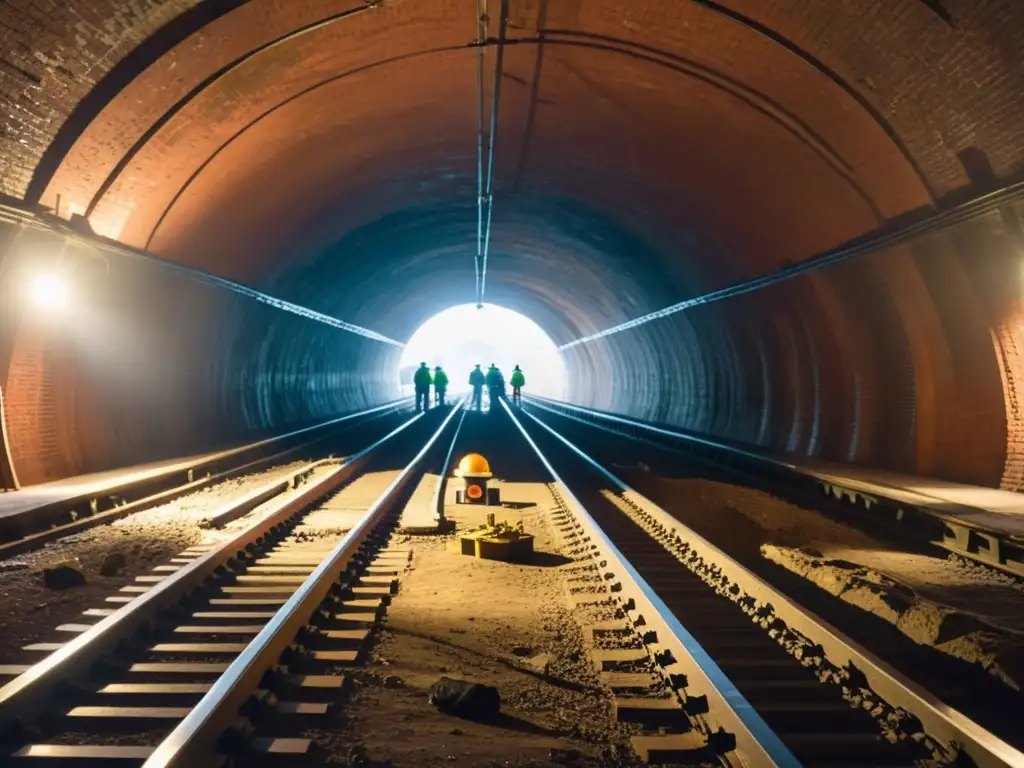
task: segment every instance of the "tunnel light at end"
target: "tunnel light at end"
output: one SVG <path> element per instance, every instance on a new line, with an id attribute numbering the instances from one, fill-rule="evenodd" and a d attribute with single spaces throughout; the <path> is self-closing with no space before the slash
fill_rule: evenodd
<path id="1" fill-rule="evenodd" d="M 30 279 L 28 289 L 30 299 L 36 307 L 43 310 L 55 312 L 63 310 L 67 305 L 69 297 L 69 291 L 66 281 L 63 276 L 53 273 L 39 273 Z"/>
<path id="2" fill-rule="evenodd" d="M 468 376 L 477 363 L 485 370 L 492 362 L 510 378 L 514 365 L 521 365 L 526 377 L 526 392 L 558 399 L 563 397 L 568 385 L 565 363 L 551 338 L 536 322 L 514 310 L 488 303 L 479 308 L 475 302 L 448 307 L 426 320 L 407 341 L 399 365 L 399 378 L 407 394 L 412 394 L 412 377 L 420 362 L 426 362 L 430 368 L 441 366 L 448 374 L 452 395 L 468 390 Z"/>

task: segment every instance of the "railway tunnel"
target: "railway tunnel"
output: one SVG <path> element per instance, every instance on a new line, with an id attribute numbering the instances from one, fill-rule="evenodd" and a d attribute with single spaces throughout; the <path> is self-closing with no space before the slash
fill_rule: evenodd
<path id="1" fill-rule="evenodd" d="M 480 20 L 474 2 L 193 1 L 8 3 L 0 12 L 5 26 L 3 188 L 13 208 L 47 223 L 38 230 L 7 222 L 3 378 L 9 449 L 23 484 L 169 456 L 325 418 L 392 398 L 399 346 L 292 315 L 117 254 L 116 244 L 222 277 L 402 343 L 439 309 L 477 300 L 477 273 L 485 268 L 484 298 L 534 319 L 561 348 L 568 369 L 569 401 L 779 451 L 1016 491 L 1021 481 L 1018 337 L 1022 242 L 1014 184 L 1020 171 L 1021 15 L 1013 4 L 866 0 L 834 7 L 801 2 L 490 2 Z M 919 225 L 916 237 L 880 241 L 849 260 L 730 298 L 686 309 L 581 343 L 574 342 L 721 289 L 774 275 L 850 243 Z M 16 275 L 51 262 L 69 271 L 73 301 L 63 320 L 30 311 Z M 978 200 L 990 201 L 952 226 L 929 226 L 933 217 Z M 67 237 L 62 227 L 85 224 L 106 247 Z"/>
<path id="2" fill-rule="evenodd" d="M 1014 0 L 631 0 L 11 0 L 0 7 L 0 630 L 0 753 L 13 762 L 164 766 L 304 760 L 402 765 L 491 764 L 515 756 L 531 765 L 937 765 L 1024 766 L 1018 723 L 1024 674 L 1024 505 L 1021 321 L 1024 316 L 1024 12 Z M 482 416 L 459 398 L 470 364 L 511 355 L 526 364 L 526 403 L 497 399 Z M 448 674 L 500 688 L 504 719 L 453 721 L 435 699 L 434 677 Z M 412 414 L 407 384 L 419 360 L 446 362 L 455 404 Z"/>

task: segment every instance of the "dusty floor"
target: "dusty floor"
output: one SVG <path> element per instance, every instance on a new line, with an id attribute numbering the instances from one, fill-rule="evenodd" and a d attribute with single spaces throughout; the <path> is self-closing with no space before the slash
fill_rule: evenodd
<path id="1" fill-rule="evenodd" d="M 849 603 L 884 618 L 917 643 L 934 647 L 950 655 L 978 665 L 1016 689 L 1024 688 L 1024 588 L 1013 579 L 954 556 L 938 557 L 902 552 L 866 534 L 761 491 L 702 479 L 661 477 L 642 469 L 617 467 L 616 472 L 642 492 L 646 492 L 674 516 L 736 557 L 763 557 L 807 579 Z"/>
<path id="2" fill-rule="evenodd" d="M 502 500 L 521 508 L 498 509 L 498 518 L 514 523 L 522 519 L 527 531 L 535 534 L 536 563 L 522 565 L 480 560 L 453 552 L 454 536 L 416 536 L 406 539 L 414 554 L 411 569 L 402 576 L 400 593 L 393 598 L 369 667 L 358 674 L 351 701 L 345 707 L 346 724 L 340 732 L 311 734 L 326 752 L 326 763 L 402 766 L 435 766 L 457 764 L 472 766 L 626 765 L 623 760 L 602 761 L 610 749 L 622 749 L 627 734 L 613 721 L 610 704 L 583 649 L 582 636 L 567 607 L 561 565 L 568 562 L 546 520 L 554 501 L 544 484 L 509 483 L 502 486 Z M 501 720 L 483 725 L 440 713 L 428 703 L 428 690 L 442 675 L 496 686 L 502 698 Z M 446 515 L 463 529 L 483 523 L 487 507 L 447 506 Z"/>
<path id="3" fill-rule="evenodd" d="M 41 654 L 22 652 L 22 647 L 33 642 L 66 640 L 73 636 L 61 637 L 55 630 L 60 624 L 78 622 L 83 609 L 103 606 L 104 598 L 183 550 L 203 540 L 216 538 L 223 534 L 206 531 L 200 526 L 215 507 L 241 497 L 263 484 L 302 466 L 305 462 L 295 462 L 224 482 L 166 504 L 48 544 L 42 549 L 0 562 L 0 663 L 17 664 L 37 661 Z M 84 586 L 61 590 L 48 589 L 43 582 L 42 569 L 75 558 L 81 562 L 87 582 Z M 102 576 L 99 571 L 104 555 L 117 552 L 125 556 L 126 566 L 118 576 Z"/>

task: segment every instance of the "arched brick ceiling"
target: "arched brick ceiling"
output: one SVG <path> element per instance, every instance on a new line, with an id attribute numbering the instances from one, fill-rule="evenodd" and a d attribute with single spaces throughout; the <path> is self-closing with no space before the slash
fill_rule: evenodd
<path id="1" fill-rule="evenodd" d="M 742 265 L 744 273 L 805 256 L 929 200 L 925 186 L 879 120 L 839 84 L 774 40 L 696 3 L 668 3 L 624 12 L 607 0 L 582 3 L 511 2 L 498 135 L 497 195 L 512 189 L 581 199 L 654 236 L 682 226 L 735 257 L 765 259 Z M 84 130 L 43 190 L 41 201 L 55 206 L 58 193 L 69 210 L 87 211 L 99 232 L 188 259 L 206 258 L 191 248 L 174 249 L 183 236 L 204 242 L 199 218 L 220 216 L 224 205 L 283 213 L 277 218 L 298 231 L 324 207 L 370 195 L 381 183 L 412 181 L 411 188 L 387 192 L 389 211 L 423 196 L 416 175 L 447 181 L 436 193 L 475 198 L 476 89 L 475 4 L 461 0 L 399 1 L 364 11 L 354 2 L 287 3 L 253 0 L 213 21 L 158 59 L 118 94 Z M 280 258 L 280 243 L 252 234 L 272 257 Z M 208 241 L 221 258 L 230 259 L 221 242 Z M 332 194 L 308 194 L 328 184 Z M 489 28 L 498 34 L 495 6 Z M 248 243 L 238 241 L 237 250 L 252 253 Z"/>
<path id="2" fill-rule="evenodd" d="M 1013 0 L 854 0 L 828 4 L 806 0 L 509 0 L 495 167 L 495 220 L 488 296 L 534 314 L 559 341 L 606 327 L 711 287 L 798 261 L 972 185 L 961 160 L 966 150 L 984 155 L 996 178 L 1024 168 L 1019 122 L 1024 108 L 1024 13 Z M 71 213 L 87 213 L 96 231 L 188 264 L 286 292 L 289 298 L 399 336 L 441 305 L 472 300 L 477 188 L 477 0 L 155 0 L 68 0 L 52 7 L 38 1 L 0 7 L 11 54 L 0 62 L 0 91 L 9 107 L 0 145 L 3 191 Z M 901 248 L 760 295 L 681 316 L 569 352 L 570 363 L 585 381 L 576 399 L 776 447 L 980 482 L 1008 482 L 1017 455 L 1010 393 L 1019 374 L 1001 339 L 1007 301 L 993 303 L 955 243 L 940 254 Z M 490 104 L 502 2 L 489 0 L 484 95 Z M 970 439 L 974 458 L 956 446 Z M 954 402 L 965 416 L 948 416 Z"/>

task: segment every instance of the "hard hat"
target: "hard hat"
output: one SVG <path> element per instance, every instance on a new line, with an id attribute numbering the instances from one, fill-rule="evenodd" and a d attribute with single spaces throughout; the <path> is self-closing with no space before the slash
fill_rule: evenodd
<path id="1" fill-rule="evenodd" d="M 420 365 L 421 367 L 425 367 L 428 365 L 424 362 L 421 362 Z"/>
<path id="2" fill-rule="evenodd" d="M 489 464 L 485 457 L 476 453 L 470 453 L 462 458 L 455 473 L 456 477 L 491 477 L 491 472 Z"/>
<path id="3" fill-rule="evenodd" d="M 435 366 L 435 370 L 439 371 L 440 369 L 441 371 L 441 366 L 437 365 L 439 366 Z"/>

